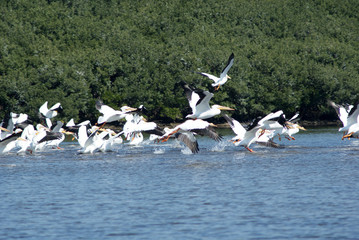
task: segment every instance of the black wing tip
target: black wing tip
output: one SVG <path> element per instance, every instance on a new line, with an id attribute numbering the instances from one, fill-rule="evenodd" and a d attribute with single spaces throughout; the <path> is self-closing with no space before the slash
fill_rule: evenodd
<path id="1" fill-rule="evenodd" d="M 104 105 L 102 100 L 98 99 L 95 104 L 97 110 L 98 109 L 99 110 L 102 106 L 103 105 Z"/>

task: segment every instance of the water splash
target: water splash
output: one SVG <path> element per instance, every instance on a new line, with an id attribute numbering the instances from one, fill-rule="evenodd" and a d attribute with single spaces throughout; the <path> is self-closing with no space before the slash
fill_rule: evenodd
<path id="1" fill-rule="evenodd" d="M 155 154 L 164 154 L 165 153 L 165 149 L 163 148 L 155 148 L 154 153 Z"/>

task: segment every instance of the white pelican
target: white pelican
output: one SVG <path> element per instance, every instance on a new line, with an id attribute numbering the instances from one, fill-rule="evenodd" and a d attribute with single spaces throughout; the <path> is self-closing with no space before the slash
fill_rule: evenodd
<path id="1" fill-rule="evenodd" d="M 340 120 L 342 121 L 343 127 L 339 128 L 338 132 L 339 131 L 343 131 L 344 133 L 342 139 L 342 140 L 346 138 L 350 139 L 350 137 L 355 136 L 355 138 L 357 134 L 356 134 L 359 130 L 359 104 L 355 106 L 355 108 L 354 109 L 352 105 L 346 105 L 344 106 L 333 103 L 335 102 L 329 101 L 330 104 L 336 111 Z"/>
<path id="2" fill-rule="evenodd" d="M 214 105 L 210 108 L 209 102 L 211 98 L 212 98 L 214 94 L 200 89 L 196 89 L 192 88 L 182 81 L 181 83 L 184 90 L 190 106 L 192 110 L 192 114 L 187 115 L 186 118 L 199 119 L 207 119 L 220 114 L 222 109 L 223 110 L 234 110 L 234 109 L 227 107 L 218 105 Z"/>
<path id="3" fill-rule="evenodd" d="M 273 142 L 269 137 L 271 133 L 270 131 L 265 131 L 263 132 L 259 124 L 260 118 L 255 119 L 248 127 L 247 130 L 236 120 L 232 118 L 225 114 L 223 116 L 229 124 L 236 136 L 232 138 L 233 143 L 237 146 L 240 145 L 246 148 L 246 149 L 251 152 L 255 152 L 249 147 L 253 142 L 267 146 L 274 147 L 279 147 L 279 145 Z"/>
<path id="4" fill-rule="evenodd" d="M 84 121 L 80 123 L 76 124 L 75 123 L 73 119 L 69 119 L 71 120 L 64 126 L 65 131 L 68 133 L 72 133 L 72 134 L 76 139 L 77 137 L 78 131 L 81 126 L 87 126 L 89 129 L 91 126 L 91 124 L 89 120 Z"/>
<path id="5" fill-rule="evenodd" d="M 87 131 L 87 127 L 85 126 L 81 126 L 78 131 L 78 140 L 80 147 L 81 145 L 81 150 L 78 152 L 86 154 L 89 153 L 91 154 L 100 149 L 104 142 L 104 137 L 109 133 L 105 131 L 104 131 L 99 134 L 98 133 L 99 129 L 95 130 L 90 136 L 88 136 Z"/>
<path id="6" fill-rule="evenodd" d="M 282 134 L 288 129 L 294 128 L 293 127 L 286 119 L 284 114 L 282 110 L 278 111 L 273 113 L 270 113 L 263 118 L 261 118 L 258 122 L 258 126 L 262 129 L 261 134 L 264 134 L 266 130 L 275 131 L 271 133 L 273 134 L 277 134 L 281 135 Z"/>
<path id="7" fill-rule="evenodd" d="M 155 122 L 146 122 L 144 118 L 141 116 L 137 114 L 127 114 L 125 118 L 126 118 L 126 122 L 124 126 L 123 127 L 123 131 L 125 136 L 127 140 L 130 140 L 131 145 L 136 145 L 142 142 L 143 141 L 143 137 L 142 132 L 146 132 L 146 133 L 159 135 L 163 134 L 163 129 L 159 128 Z"/>
<path id="8" fill-rule="evenodd" d="M 121 133 L 115 133 L 113 130 L 109 129 L 107 129 L 103 130 L 109 133 L 102 139 L 104 140 L 102 145 L 99 150 L 102 152 L 105 152 L 114 151 L 115 147 L 116 147 L 124 142 L 121 136 L 122 135 L 122 131 Z"/>
<path id="9" fill-rule="evenodd" d="M 202 72 L 196 72 L 198 73 L 209 78 L 210 79 L 214 81 L 215 82 L 211 85 L 216 88 L 214 89 L 217 90 L 218 90 L 221 85 L 225 84 L 230 77 L 227 74 L 229 70 L 232 66 L 234 61 L 234 54 L 232 53 L 229 58 L 226 66 L 222 71 L 219 77 L 215 76 L 214 75 Z"/>
<path id="10" fill-rule="evenodd" d="M 0 154 L 8 153 L 9 152 L 16 147 L 16 143 L 18 139 L 21 135 L 22 131 L 21 129 L 16 129 L 13 133 L 5 138 L 0 140 Z"/>
<path id="11" fill-rule="evenodd" d="M 57 116 L 59 111 L 62 111 L 62 107 L 60 103 L 57 103 L 53 105 L 49 110 L 48 107 L 48 101 L 46 101 L 39 109 L 40 114 L 45 118 L 52 118 L 56 116 Z"/>
<path id="12" fill-rule="evenodd" d="M 38 144 L 40 144 L 44 142 L 46 147 L 50 147 L 60 149 L 59 144 L 63 142 L 65 138 L 65 134 L 68 135 L 73 134 L 72 132 L 68 132 L 63 129 L 63 122 L 61 121 L 57 121 L 57 123 L 54 128 L 50 131 L 45 131 L 46 133 L 43 138 L 39 139 Z"/>
<path id="13" fill-rule="evenodd" d="M 216 141 L 220 141 L 222 140 L 222 136 L 217 133 L 213 128 L 214 124 L 208 122 L 201 119 L 196 119 L 194 120 L 191 119 L 187 120 L 183 123 L 178 125 L 174 128 L 169 131 L 160 138 L 160 141 L 164 142 L 168 140 L 172 135 L 177 133 L 178 132 L 192 132 L 196 134 L 198 134 L 202 136 L 207 136 L 215 140 Z"/>
<path id="14" fill-rule="evenodd" d="M 153 134 L 150 135 L 150 140 L 153 140 L 159 142 L 162 140 L 163 142 L 167 141 L 169 137 L 172 137 L 179 141 L 183 143 L 190 149 L 192 153 L 198 153 L 199 149 L 197 140 L 194 133 L 193 133 L 189 131 L 185 131 L 177 132 L 169 136 L 166 136 L 164 137 L 165 134 L 169 134 L 174 131 L 173 130 L 166 127 L 161 135 Z"/>
<path id="15" fill-rule="evenodd" d="M 299 132 L 299 130 L 306 130 L 305 128 L 301 126 L 297 123 L 296 122 L 299 115 L 299 113 L 296 113 L 294 116 L 287 121 L 287 125 L 291 126 L 291 127 L 286 129 L 283 134 L 284 134 L 285 138 L 287 138 L 289 140 L 295 140 L 295 138 L 291 135 L 293 135 Z"/>
<path id="16" fill-rule="evenodd" d="M 105 123 L 110 122 L 118 121 L 119 120 L 125 118 L 126 115 L 131 112 L 137 111 L 137 108 L 133 108 L 126 106 L 121 107 L 121 111 L 117 110 L 115 110 L 107 105 L 104 105 L 102 101 L 98 100 L 96 103 L 96 108 L 99 112 L 103 114 L 103 116 L 100 116 L 98 119 L 97 123 L 105 125 Z"/>
<path id="17" fill-rule="evenodd" d="M 33 139 L 37 132 L 35 130 L 33 125 L 32 124 L 28 124 L 23 130 L 20 138 L 18 140 L 20 141 L 17 141 L 17 147 L 21 148 L 19 149 L 17 153 L 24 153 L 28 150 L 31 154 L 32 153 L 32 149 L 34 150 L 37 143 L 33 142 Z"/>
<path id="18" fill-rule="evenodd" d="M 329 100 L 328 102 L 335 110 L 338 116 L 344 127 L 347 125 L 348 117 L 350 112 L 354 106 L 352 105 L 347 104 L 341 105 L 337 104 L 332 101 Z"/>
<path id="19" fill-rule="evenodd" d="M 21 113 L 19 114 L 11 112 L 9 116 L 5 118 L 1 124 L 0 139 L 4 139 L 12 134 L 14 129 L 17 124 L 20 124 L 27 121 L 28 119 L 28 115 L 26 114 Z"/>

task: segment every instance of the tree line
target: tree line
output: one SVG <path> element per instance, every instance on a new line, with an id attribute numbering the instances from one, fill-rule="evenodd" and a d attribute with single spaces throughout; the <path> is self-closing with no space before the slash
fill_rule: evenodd
<path id="1" fill-rule="evenodd" d="M 292 0 L 257 0 L 253 1 L 237 0 L 160 1 L 116 0 L 5 0 L 0 7 L 0 87 L 0 114 L 2 118 L 11 111 L 28 113 L 32 118 L 36 118 L 39 107 L 46 101 L 51 105 L 60 101 L 64 110 L 59 119 L 66 120 L 74 117 L 76 121 L 88 119 L 95 121 L 99 114 L 95 107 L 96 100 L 101 99 L 106 104 L 116 109 L 124 105 L 134 106 L 145 105 L 150 118 L 165 122 L 181 121 L 190 111 L 185 94 L 177 82 L 184 81 L 199 88 L 213 90 L 210 80 L 194 72 L 198 71 L 219 74 L 227 62 L 228 56 L 233 52 L 235 56 L 234 64 L 229 73 L 231 79 L 216 93 L 211 102 L 235 108 L 231 115 L 240 121 L 247 121 L 257 116 L 280 109 L 289 115 L 299 111 L 303 120 L 336 119 L 336 114 L 327 103 L 328 99 L 341 103 L 347 102 L 353 104 L 358 102 L 359 70 L 359 2 L 355 0 L 298 1 Z"/>

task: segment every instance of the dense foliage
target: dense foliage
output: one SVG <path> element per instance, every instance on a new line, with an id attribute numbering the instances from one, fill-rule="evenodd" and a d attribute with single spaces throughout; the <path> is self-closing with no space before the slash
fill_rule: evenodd
<path id="1" fill-rule="evenodd" d="M 229 73 L 231 78 L 215 95 L 211 102 L 236 108 L 233 116 L 242 121 L 280 108 L 289 116 L 297 111 L 301 112 L 302 118 L 312 120 L 335 117 L 335 113 L 327 104 L 328 98 L 338 102 L 354 103 L 358 101 L 359 71 L 359 0 L 298 1 L 294 0 L 223 0 L 170 1 L 104 0 L 4 0 L 0 6 L 0 107 L 0 118 L 11 111 L 28 113 L 36 119 L 38 108 L 47 100 L 50 106 L 59 101 L 65 110 L 60 117 L 65 121 L 74 116 L 75 120 L 95 119 L 99 114 L 95 108 L 95 100 L 100 99 L 117 110 L 123 105 L 138 106 L 143 103 L 150 112 L 149 117 L 167 122 L 178 121 L 189 113 L 188 103 L 178 82 L 183 80 L 200 88 L 212 90 L 211 81 L 192 71 L 200 71 L 219 74 L 231 53 L 235 53 L 235 62 Z"/>

